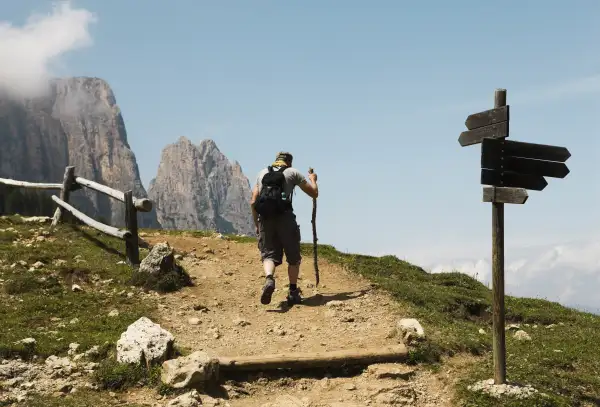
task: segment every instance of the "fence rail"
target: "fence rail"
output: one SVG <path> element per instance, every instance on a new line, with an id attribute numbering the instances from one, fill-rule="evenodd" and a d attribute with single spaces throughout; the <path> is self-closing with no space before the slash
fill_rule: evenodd
<path id="1" fill-rule="evenodd" d="M 85 224 L 108 235 L 124 240 L 126 245 L 126 255 L 129 263 L 133 265 L 140 265 L 137 212 L 151 212 L 153 203 L 147 198 L 135 198 L 131 190 L 123 192 L 87 179 L 75 176 L 73 165 L 66 167 L 62 184 L 56 183 L 37 183 L 0 178 L 0 184 L 17 187 L 47 190 L 60 190 L 60 198 L 53 194 L 51 198 L 57 205 L 51 225 L 56 226 L 62 219 L 63 211 L 66 211 Z M 120 229 L 97 221 L 73 207 L 69 203 L 70 193 L 81 188 L 83 186 L 109 196 L 125 204 L 125 229 Z"/>
<path id="2" fill-rule="evenodd" d="M 0 183 L 11 186 L 28 188 L 37 189 L 43 189 L 47 190 L 60 189 L 62 188 L 62 184 L 56 183 L 35 183 L 23 181 L 18 181 L 10 179 L 0 178 Z"/>

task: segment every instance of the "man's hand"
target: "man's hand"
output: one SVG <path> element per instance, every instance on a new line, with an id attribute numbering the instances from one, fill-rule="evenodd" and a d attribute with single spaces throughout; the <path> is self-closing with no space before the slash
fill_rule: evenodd
<path id="1" fill-rule="evenodd" d="M 308 177 L 311 181 L 313 184 L 317 182 L 317 174 L 313 172 L 311 173 L 309 173 Z"/>

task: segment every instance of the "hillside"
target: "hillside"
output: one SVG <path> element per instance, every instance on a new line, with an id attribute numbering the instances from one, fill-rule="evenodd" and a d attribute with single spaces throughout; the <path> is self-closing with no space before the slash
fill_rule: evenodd
<path id="1" fill-rule="evenodd" d="M 218 148 L 213 140 L 207 139 L 196 145 L 184 137 L 180 137 L 176 142 L 167 146 L 163 149 L 156 177 L 152 181 L 149 188 L 149 197 L 154 202 L 159 222 L 164 229 L 215 230 L 224 233 L 255 234 L 249 202 L 251 195 L 250 184 L 238 162 L 230 162 Z"/>
<path id="2" fill-rule="evenodd" d="M 261 306 L 258 299 L 263 279 L 254 239 L 195 232 L 145 230 L 144 239 L 154 245 L 167 240 L 179 253 L 178 261 L 192 278 L 194 285 L 178 289 L 170 283 L 161 294 L 133 287 L 135 271 L 123 263 L 123 244 L 92 231 L 63 226 L 52 232 L 46 223 L 25 223 L 21 218 L 1 218 L 0 225 L 0 322 L 3 328 L 0 345 L 0 385 L 0 405 L 10 405 L 14 397 L 27 397 L 27 406 L 74 407 L 97 405 L 165 406 L 185 391 L 160 385 L 160 369 L 119 365 L 114 361 L 115 344 L 127 327 L 144 315 L 174 335 L 177 353 L 187 355 L 197 350 L 222 356 L 258 355 L 282 352 L 300 352 L 387 346 L 404 342 L 396 327 L 401 318 L 416 318 L 424 328 L 425 340 L 407 343 L 409 354 L 406 363 L 372 365 L 367 368 L 317 369 L 305 372 L 254 373 L 225 376 L 219 387 L 201 393 L 202 405 L 269 406 L 492 406 L 501 404 L 497 400 L 466 387 L 492 376 L 491 353 L 490 292 L 485 286 L 462 274 L 431 274 L 389 255 L 379 258 L 341 253 L 329 246 L 319 246 L 321 285 L 315 289 L 310 246 L 305 246 L 300 284 L 307 302 L 289 309 L 284 303 L 285 270 L 277 270 L 278 289 L 270 306 Z M 504 406 L 595 406 L 600 402 L 600 354 L 592 351 L 600 339 L 600 317 L 578 312 L 547 301 L 507 298 L 507 322 L 518 324 L 531 340 L 518 340 L 512 330 L 507 334 L 508 380 L 531 385 L 540 392 L 525 400 L 502 398 Z M 18 354 L 30 363 L 14 361 Z"/>

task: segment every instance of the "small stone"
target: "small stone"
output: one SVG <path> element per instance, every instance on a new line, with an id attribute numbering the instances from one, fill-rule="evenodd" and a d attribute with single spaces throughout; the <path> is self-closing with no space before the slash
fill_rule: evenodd
<path id="1" fill-rule="evenodd" d="M 530 341 L 531 339 L 530 335 L 526 332 L 522 330 L 520 330 L 516 332 L 515 331 L 514 338 L 521 341 L 523 340 Z"/>
<path id="2" fill-rule="evenodd" d="M 77 343 L 70 343 L 69 346 L 68 354 L 70 355 L 74 355 L 79 347 L 80 345 Z"/>
<path id="3" fill-rule="evenodd" d="M 119 311 L 116 309 L 114 309 L 110 311 L 108 315 L 110 317 L 115 317 L 119 316 Z"/>
<path id="4" fill-rule="evenodd" d="M 27 346 L 31 346 L 36 344 L 36 342 L 35 338 L 33 338 L 29 337 L 31 338 L 26 338 L 16 342 L 16 344 L 22 344 Z"/>
<path id="5" fill-rule="evenodd" d="M 44 263 L 40 261 L 39 261 L 35 263 L 34 262 L 33 267 L 36 269 L 42 268 L 44 265 Z"/>
<path id="6" fill-rule="evenodd" d="M 414 375 L 416 371 L 414 368 L 405 365 L 399 364 L 389 363 L 387 364 L 376 364 L 370 365 L 367 369 L 366 373 L 373 376 L 378 379 L 383 379 L 387 378 L 394 379 L 399 379 L 408 380 Z"/>
<path id="7" fill-rule="evenodd" d="M 346 390 L 347 390 L 351 391 L 356 390 L 356 386 L 352 383 L 349 383 L 344 386 L 345 391 Z"/>
<path id="8" fill-rule="evenodd" d="M 479 333 L 483 335 L 484 334 L 486 334 L 486 332 L 482 327 L 480 330 L 479 328 Z"/>
<path id="9" fill-rule="evenodd" d="M 74 292 L 78 292 L 83 291 L 81 287 L 79 285 L 75 284 L 73 284 L 72 287 L 72 291 Z"/>
<path id="10" fill-rule="evenodd" d="M 198 318 L 193 317 L 193 318 L 188 319 L 188 323 L 191 325 L 199 325 L 201 322 L 202 321 Z"/>
<path id="11" fill-rule="evenodd" d="M 250 322 L 246 321 L 246 320 L 239 318 L 236 319 L 232 322 L 236 325 L 243 327 L 250 325 Z"/>

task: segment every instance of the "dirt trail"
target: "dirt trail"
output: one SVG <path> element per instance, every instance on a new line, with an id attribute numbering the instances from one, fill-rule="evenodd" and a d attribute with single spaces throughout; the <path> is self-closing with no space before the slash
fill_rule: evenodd
<path id="1" fill-rule="evenodd" d="M 195 281 L 196 286 L 187 288 L 177 293 L 163 296 L 160 305 L 160 324 L 175 335 L 177 344 L 193 350 L 201 350 L 221 356 L 255 355 L 288 352 L 305 352 L 383 346 L 397 343 L 398 339 L 390 334 L 399 318 L 409 317 L 387 294 L 372 287 L 369 281 L 336 265 L 319 260 L 321 279 L 319 288 L 315 290 L 312 257 L 304 259 L 298 284 L 303 293 L 304 303 L 290 308 L 284 301 L 287 290 L 287 269 L 279 266 L 276 272 L 276 290 L 270 305 L 261 305 L 259 299 L 264 277 L 256 245 L 237 243 L 213 237 L 201 237 L 153 235 L 143 237 L 152 244 L 166 241 L 184 256 L 180 261 Z M 410 379 L 384 378 L 382 372 L 415 370 L 402 365 L 374 366 L 369 371 L 354 377 L 318 378 L 277 378 L 254 375 L 227 387 L 230 398 L 219 405 L 236 406 L 377 406 L 399 405 L 422 406 L 449 406 L 450 392 L 449 380 L 446 374 L 436 375 L 417 369 Z M 135 401 L 144 395 L 139 394 L 129 400 Z"/>

